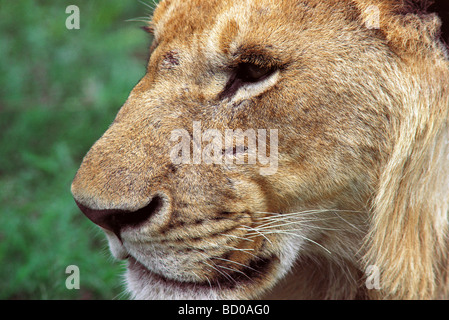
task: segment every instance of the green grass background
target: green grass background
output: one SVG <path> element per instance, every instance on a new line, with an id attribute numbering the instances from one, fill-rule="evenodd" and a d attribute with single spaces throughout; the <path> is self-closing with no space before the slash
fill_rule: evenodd
<path id="1" fill-rule="evenodd" d="M 54 1 L 24 0 L 16 1 L 0 0 L 0 299 L 126 299 L 121 275 L 124 265 L 111 259 L 104 235 L 77 209 L 70 192 L 70 184 L 85 153 L 107 128 L 134 86 L 144 74 L 148 48 L 151 40 L 139 27 L 145 24 L 125 20 L 149 15 L 151 10 L 137 0 L 88 0 Z M 80 290 L 68 290 L 65 285 L 66 277 L 65 270 L 68 265 L 77 265 L 80 270 Z M 64 24 L 69 15 L 65 13 L 66 7 L 73 4 L 80 8 L 80 30 L 68 30 Z"/>

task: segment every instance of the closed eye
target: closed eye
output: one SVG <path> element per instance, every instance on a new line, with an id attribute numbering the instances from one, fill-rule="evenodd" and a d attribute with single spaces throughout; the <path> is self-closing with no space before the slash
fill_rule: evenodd
<path id="1" fill-rule="evenodd" d="M 256 64 L 247 62 L 240 63 L 234 68 L 230 78 L 224 90 L 220 95 L 220 99 L 230 98 L 242 87 L 248 84 L 253 84 L 259 82 L 261 82 L 271 76 L 278 68 L 270 67 L 260 66 Z"/>

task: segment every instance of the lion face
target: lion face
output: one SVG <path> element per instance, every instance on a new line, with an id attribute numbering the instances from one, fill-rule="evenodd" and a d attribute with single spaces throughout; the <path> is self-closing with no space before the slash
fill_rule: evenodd
<path id="1" fill-rule="evenodd" d="M 362 242 L 368 231 L 370 201 L 391 148 L 391 122 L 395 115 L 395 82 L 401 75 L 398 60 L 376 30 L 368 29 L 360 21 L 358 8 L 346 1 L 295 1 L 164 0 L 154 13 L 152 24 L 156 33 L 146 74 L 133 90 L 110 127 L 88 152 L 73 182 L 72 192 L 80 209 L 106 232 L 113 255 L 119 259 L 128 259 L 127 284 L 134 297 L 140 299 L 239 299 L 258 298 L 280 285 L 287 274 L 307 278 L 306 270 L 314 268 L 314 261 L 329 261 L 333 265 L 345 264 L 352 275 L 339 278 L 339 286 L 358 288 L 363 268 L 360 264 Z M 344 294 L 356 296 L 359 288 Z"/>

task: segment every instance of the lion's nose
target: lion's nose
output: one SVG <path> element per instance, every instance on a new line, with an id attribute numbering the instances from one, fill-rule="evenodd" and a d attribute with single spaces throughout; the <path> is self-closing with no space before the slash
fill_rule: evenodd
<path id="1" fill-rule="evenodd" d="M 163 199 L 156 195 L 148 205 L 136 211 L 130 211 L 114 209 L 100 210 L 90 208 L 75 200 L 78 207 L 90 220 L 99 226 L 115 233 L 120 240 L 120 232 L 123 228 L 130 227 L 136 228 L 146 222 L 162 208 L 163 203 Z"/>

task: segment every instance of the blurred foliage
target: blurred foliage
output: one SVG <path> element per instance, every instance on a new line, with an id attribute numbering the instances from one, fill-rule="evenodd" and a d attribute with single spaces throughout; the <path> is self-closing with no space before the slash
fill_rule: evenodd
<path id="1" fill-rule="evenodd" d="M 150 8 L 136 0 L 95 0 L 49 1 L 27 0 L 14 1 L 0 0 L 0 284 L 0 299 L 116 299 L 125 298 L 121 275 L 125 265 L 111 260 L 103 234 L 79 212 L 71 196 L 70 185 L 83 156 L 106 129 L 134 86 L 144 74 L 148 47 L 152 39 L 138 28 L 144 23 L 124 21 L 150 15 Z M 68 265 L 77 265 L 80 270 L 80 290 L 68 290 L 65 285 L 66 277 L 65 270 Z M 73 4 L 80 8 L 80 30 L 68 30 L 65 25 L 67 17 L 66 7 Z"/>

